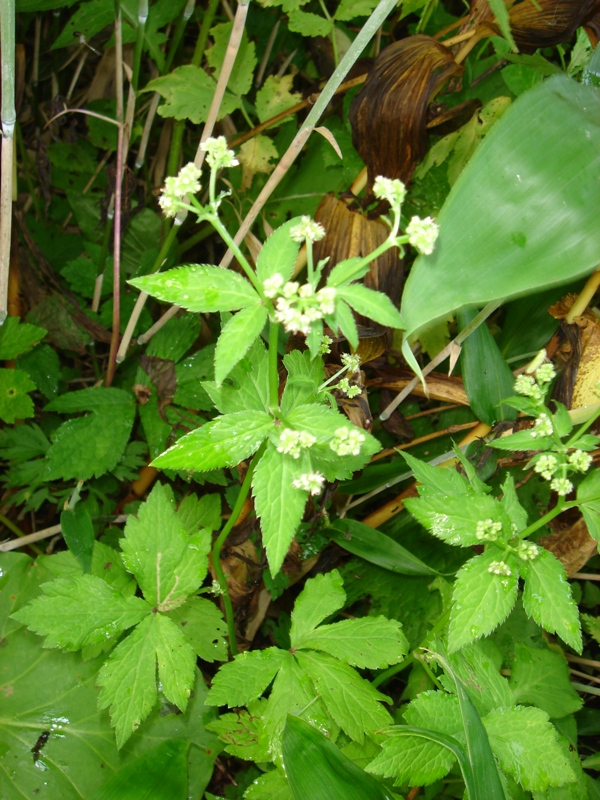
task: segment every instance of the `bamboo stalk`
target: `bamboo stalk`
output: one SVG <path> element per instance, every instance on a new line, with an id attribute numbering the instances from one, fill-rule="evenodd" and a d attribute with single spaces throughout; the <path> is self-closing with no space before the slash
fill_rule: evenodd
<path id="1" fill-rule="evenodd" d="M 1 61 L 1 84 L 2 100 L 0 114 L 2 129 L 2 144 L 1 148 L 2 168 L 0 183 L 0 326 L 7 317 L 8 290 L 10 259 L 12 217 L 14 144 L 14 131 L 16 120 L 15 97 L 15 0 L 1 0 L 0 7 L 1 15 L 0 33 Z"/>

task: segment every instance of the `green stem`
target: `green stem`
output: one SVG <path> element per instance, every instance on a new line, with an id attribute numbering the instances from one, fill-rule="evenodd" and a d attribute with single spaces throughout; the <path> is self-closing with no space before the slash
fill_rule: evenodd
<path id="1" fill-rule="evenodd" d="M 266 445 L 262 445 L 253 458 L 249 466 L 236 501 L 229 519 L 221 531 L 214 544 L 211 555 L 213 565 L 222 592 L 228 629 L 229 643 L 232 656 L 236 656 L 238 652 L 233 607 L 226 580 L 222 567 L 220 557 L 221 550 L 230 532 L 237 521 L 245 501 L 250 491 L 252 477 L 254 470 L 264 451 Z"/>
<path id="2" fill-rule="evenodd" d="M 149 274 L 152 274 L 158 271 L 161 267 L 171 247 L 177 236 L 179 228 L 174 224 L 173 223 L 164 239 L 162 246 Z"/>
<path id="3" fill-rule="evenodd" d="M 279 410 L 279 386 L 278 363 L 278 351 L 279 323 L 270 322 L 269 333 L 269 374 L 270 396 L 270 408 L 274 410 Z"/>
<path id="4" fill-rule="evenodd" d="M 415 661 L 414 656 L 411 654 L 405 657 L 401 662 L 388 668 L 377 675 L 371 683 L 374 688 L 378 688 L 382 683 L 386 682 L 395 675 L 410 666 Z"/>
<path id="5" fill-rule="evenodd" d="M 186 26 L 194 11 L 195 7 L 195 0 L 187 0 L 186 5 L 181 13 L 174 33 L 171 39 L 169 50 L 165 64 L 164 74 L 169 73 L 175 56 L 181 42 Z"/>
<path id="6" fill-rule="evenodd" d="M 265 304 L 270 310 L 273 304 L 265 297 L 262 285 L 259 281 L 253 269 L 242 252 L 216 214 L 215 216 L 209 219 L 227 246 L 231 250 L 254 287 Z"/>
<path id="7" fill-rule="evenodd" d="M 566 510 L 577 506 L 577 502 L 566 502 L 564 497 L 559 497 L 557 504 L 553 509 L 549 511 L 533 524 L 529 526 L 518 534 L 520 538 L 524 539 Z"/>
<path id="8" fill-rule="evenodd" d="M 134 52 L 133 65 L 131 84 L 133 91 L 137 94 L 143 47 L 146 23 L 149 13 L 148 0 L 139 0 L 137 22 L 137 32 Z"/>
<path id="9" fill-rule="evenodd" d="M 574 447 L 579 438 L 583 435 L 598 418 L 600 415 L 600 407 L 598 409 L 577 431 L 568 441 L 565 446 L 566 450 L 567 449 Z"/>
<path id="10" fill-rule="evenodd" d="M 205 52 L 209 34 L 215 16 L 221 0 L 210 0 L 209 5 L 204 14 L 199 34 L 191 64 L 195 66 L 200 66 Z"/>

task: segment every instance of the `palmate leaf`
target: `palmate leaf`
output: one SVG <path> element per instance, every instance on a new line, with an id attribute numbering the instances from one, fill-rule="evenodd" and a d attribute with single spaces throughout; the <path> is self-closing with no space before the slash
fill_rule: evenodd
<path id="1" fill-rule="evenodd" d="M 306 583 L 304 588 L 296 600 L 291 616 L 290 641 L 293 648 L 301 647 L 304 640 L 325 619 L 343 607 L 346 600 L 346 594 L 343 588 L 343 582 L 340 573 L 336 570 L 332 572 L 317 576 Z"/>
<path id="2" fill-rule="evenodd" d="M 595 87 L 582 85 L 561 75 L 550 78 L 519 97 L 492 128 L 454 186 L 439 215 L 440 234 L 433 254 L 417 258 L 404 288 L 401 310 L 406 326 L 407 338 L 464 306 L 482 306 L 487 303 L 533 292 L 540 286 L 559 285 L 591 272 L 596 267 L 600 236 L 595 210 L 600 203 L 600 185 L 594 180 L 600 161 L 600 97 Z"/>
<path id="3" fill-rule="evenodd" d="M 205 312 L 232 311 L 261 304 L 260 298 L 247 279 L 232 271 L 209 265 L 190 265 L 176 268 L 166 272 L 147 276 L 129 281 L 132 285 L 163 301 L 174 303 L 190 311 Z"/>
<path id="4" fill-rule="evenodd" d="M 190 536 L 175 511 L 174 504 L 162 484 L 156 484 L 145 503 L 140 506 L 137 518 L 132 515 L 128 518 L 122 543 L 123 561 L 127 569 L 134 574 L 147 601 L 161 610 L 168 610 L 196 591 L 203 581 L 208 569 L 208 555 L 211 545 L 210 535 L 206 531 Z"/>
<path id="5" fill-rule="evenodd" d="M 256 411 L 238 411 L 218 418 L 184 436 L 173 446 L 151 463 L 155 466 L 166 469 L 178 469 L 190 471 L 205 471 L 225 467 L 235 466 L 256 452 L 274 425 L 274 420 L 268 413 Z"/>
<path id="6" fill-rule="evenodd" d="M 232 662 L 222 665 L 213 681 L 207 697 L 207 703 L 215 705 L 226 705 L 230 707 L 235 707 L 247 704 L 256 699 L 262 694 L 272 681 L 286 659 L 290 657 L 286 652 L 272 647 L 264 650 L 247 651 L 236 656 Z"/>

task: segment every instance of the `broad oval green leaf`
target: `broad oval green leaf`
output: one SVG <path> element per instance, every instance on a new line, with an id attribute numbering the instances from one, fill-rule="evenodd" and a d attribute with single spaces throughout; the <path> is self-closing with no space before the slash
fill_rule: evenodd
<path id="1" fill-rule="evenodd" d="M 235 366 L 244 356 L 253 343 L 260 334 L 267 320 L 267 309 L 263 306 L 252 306 L 238 312 L 226 323 L 221 332 L 215 351 L 215 378 L 217 386 L 220 386 Z"/>
<path id="2" fill-rule="evenodd" d="M 427 565 L 388 536 L 358 521 L 350 519 L 344 519 L 336 521 L 328 531 L 330 538 L 349 552 L 383 568 L 400 574 L 411 575 L 440 575 L 437 571 Z"/>
<path id="3" fill-rule="evenodd" d="M 393 796 L 384 786 L 353 763 L 336 747 L 334 743 L 314 727 L 296 716 L 288 715 L 283 735 L 283 756 L 289 783 L 295 800 L 378 800 L 390 800 Z"/>
<path id="4" fill-rule="evenodd" d="M 521 295 L 581 277 L 596 268 L 600 246 L 600 228 L 597 216 L 600 199 L 600 92 L 592 86 L 585 86 L 563 76 L 554 76 L 518 98 L 484 140 L 452 190 L 439 216 L 440 235 L 433 255 L 418 257 L 405 286 L 401 310 L 409 337 L 460 308 Z"/>

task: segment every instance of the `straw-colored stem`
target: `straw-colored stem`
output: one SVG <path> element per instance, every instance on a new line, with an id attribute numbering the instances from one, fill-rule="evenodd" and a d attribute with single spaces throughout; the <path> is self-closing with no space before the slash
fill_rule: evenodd
<path id="1" fill-rule="evenodd" d="M 113 258 L 113 302 L 112 331 L 108 366 L 105 386 L 111 386 L 115 370 L 120 334 L 120 278 L 121 244 L 122 202 L 122 182 L 124 163 L 125 129 L 122 125 L 118 134 L 114 203 L 114 224 L 113 229 L 114 235 Z"/>
<path id="2" fill-rule="evenodd" d="M 578 316 L 582 315 L 592 300 L 594 295 L 600 286 L 600 270 L 593 273 L 588 279 L 584 287 L 564 319 L 568 324 L 572 324 L 574 319 Z"/>
<path id="3" fill-rule="evenodd" d="M 148 0 L 139 0 L 138 9 L 136 42 L 134 52 L 132 77 L 131 78 L 131 84 L 133 91 L 137 94 L 143 47 L 145 29 L 149 11 L 148 4 Z"/>
<path id="4" fill-rule="evenodd" d="M 165 63 L 165 73 L 169 72 L 178 49 L 186 27 L 189 20 L 194 12 L 196 0 L 188 0 L 182 12 L 176 25 L 174 33 L 171 37 L 168 54 Z"/>
<path id="5" fill-rule="evenodd" d="M 2 125 L 2 143 L 1 150 L 2 162 L 0 184 L 0 325 L 7 317 L 8 283 L 10 260 L 12 217 L 14 144 L 13 137 L 16 120 L 15 99 L 15 0 L 3 0 L 0 4 L 1 96 L 2 96 L 0 116 Z"/>

